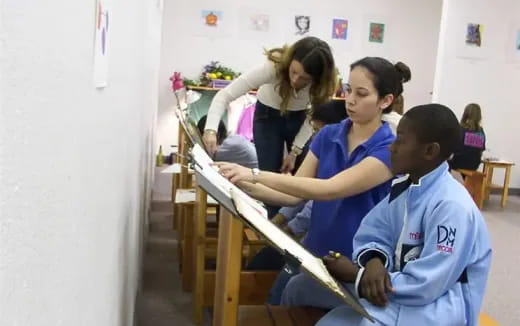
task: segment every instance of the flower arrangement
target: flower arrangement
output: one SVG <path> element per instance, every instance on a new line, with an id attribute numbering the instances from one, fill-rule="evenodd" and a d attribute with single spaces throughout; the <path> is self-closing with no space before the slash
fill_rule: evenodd
<path id="1" fill-rule="evenodd" d="M 203 70 L 198 80 L 184 79 L 184 84 L 188 86 L 212 86 L 215 80 L 221 80 L 230 81 L 238 77 L 240 74 L 229 68 L 222 65 L 217 61 L 211 61 L 209 64 L 205 65 Z"/>

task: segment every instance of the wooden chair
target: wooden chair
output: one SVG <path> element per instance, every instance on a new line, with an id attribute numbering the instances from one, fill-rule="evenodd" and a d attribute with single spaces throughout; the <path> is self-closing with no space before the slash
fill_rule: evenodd
<path id="1" fill-rule="evenodd" d="M 479 209 L 483 209 L 483 203 L 485 195 L 485 183 L 484 185 L 485 178 L 485 174 L 478 171 L 462 169 L 458 169 L 457 172 L 464 176 L 464 185 L 472 197 L 476 204 Z"/>

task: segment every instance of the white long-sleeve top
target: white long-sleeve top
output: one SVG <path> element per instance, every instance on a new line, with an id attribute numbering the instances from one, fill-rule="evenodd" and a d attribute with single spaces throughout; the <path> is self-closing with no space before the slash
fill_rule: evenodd
<path id="1" fill-rule="evenodd" d="M 271 60 L 266 60 L 263 64 L 254 69 L 243 74 L 226 87 L 218 92 L 213 99 L 208 112 L 205 129 L 217 130 L 220 119 L 227 108 L 232 101 L 252 90 L 258 88 L 257 99 L 263 104 L 275 109 L 280 110 L 282 99 L 278 92 L 278 86 L 279 80 L 276 76 L 275 64 Z M 297 111 L 306 110 L 310 104 L 309 85 L 297 92 L 289 99 L 287 111 Z M 302 149 L 312 134 L 313 130 L 308 117 L 303 124 L 295 138 L 293 144 Z"/>

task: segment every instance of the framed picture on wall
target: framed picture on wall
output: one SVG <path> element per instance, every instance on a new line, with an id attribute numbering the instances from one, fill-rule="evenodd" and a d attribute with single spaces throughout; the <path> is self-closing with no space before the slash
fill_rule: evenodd
<path id="1" fill-rule="evenodd" d="M 218 38 L 231 36 L 231 27 L 233 23 L 232 16 L 232 11 L 224 7 L 192 7 L 190 16 L 187 19 L 188 26 L 186 28 L 193 33 L 194 36 L 199 36 L 211 38 Z"/>
<path id="2" fill-rule="evenodd" d="M 384 43 L 385 31 L 385 24 L 383 23 L 375 22 L 371 22 L 369 26 L 369 33 L 368 38 L 369 42 L 378 43 Z"/>
<path id="3" fill-rule="evenodd" d="M 259 40 L 266 41 L 272 39 L 278 29 L 277 23 L 274 18 L 272 11 L 268 10 L 264 10 L 257 8 L 244 7 L 239 9 L 237 17 L 238 21 L 238 35 L 240 39 L 247 40 Z"/>
<path id="4" fill-rule="evenodd" d="M 305 37 L 303 36 L 308 36 L 311 26 L 311 16 L 305 15 L 295 15 L 294 17 L 295 35 Z"/>
<path id="5" fill-rule="evenodd" d="M 470 23 L 467 24 L 466 32 L 466 36 L 465 41 L 468 46 L 472 46 L 481 47 L 484 27 L 482 24 Z"/>
<path id="6" fill-rule="evenodd" d="M 95 27 L 94 58 L 94 69 L 93 73 L 94 85 L 97 88 L 103 88 L 107 86 L 108 82 L 108 61 L 109 45 L 111 26 L 111 13 L 109 0 L 97 0 L 96 6 Z"/>
<path id="7" fill-rule="evenodd" d="M 486 60 L 491 54 L 490 50 L 489 39 L 486 35 L 492 35 L 494 26 L 482 17 L 463 17 L 454 28 L 455 29 L 456 37 L 455 56 L 460 59 L 467 60 Z"/>
<path id="8" fill-rule="evenodd" d="M 511 23 L 508 29 L 508 36 L 506 42 L 505 52 L 506 56 L 506 63 L 513 64 L 520 64 L 520 22 L 516 23 Z"/>
<path id="9" fill-rule="evenodd" d="M 348 24 L 348 20 L 344 19 L 333 19 L 332 22 L 332 39 L 345 40 L 347 39 L 349 25 Z"/>
<path id="10" fill-rule="evenodd" d="M 392 16 L 377 14 L 369 14 L 364 15 L 363 20 L 360 40 L 360 44 L 364 51 L 367 55 L 388 57 L 388 52 L 393 45 L 392 42 L 393 37 L 392 31 L 394 19 Z"/>

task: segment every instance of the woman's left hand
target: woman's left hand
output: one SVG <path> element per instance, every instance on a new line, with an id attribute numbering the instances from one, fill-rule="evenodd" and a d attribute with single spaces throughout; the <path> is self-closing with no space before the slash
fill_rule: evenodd
<path id="1" fill-rule="evenodd" d="M 283 174 L 291 173 L 294 169 L 295 166 L 296 156 L 292 154 L 288 154 L 284 159 L 282 165 L 280 169 L 280 172 Z"/>
<path id="2" fill-rule="evenodd" d="M 253 182 L 253 174 L 251 169 L 242 166 L 234 163 L 222 162 L 218 162 L 214 164 L 219 168 L 219 173 L 230 181 L 234 184 L 243 181 L 249 182 Z"/>

